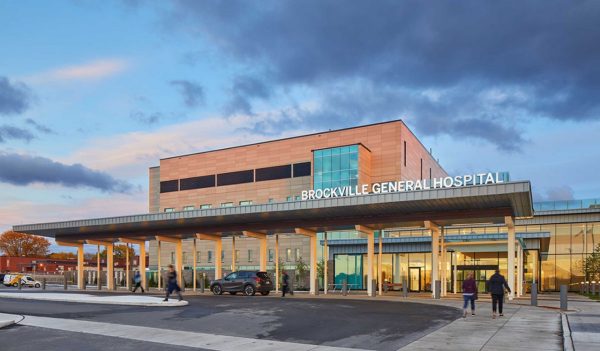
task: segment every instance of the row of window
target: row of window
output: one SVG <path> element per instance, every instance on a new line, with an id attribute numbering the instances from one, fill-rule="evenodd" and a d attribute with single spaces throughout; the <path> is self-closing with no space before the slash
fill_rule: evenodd
<path id="1" fill-rule="evenodd" d="M 272 180 L 309 176 L 311 175 L 311 162 L 298 163 L 269 167 L 216 174 L 187 178 L 164 181 L 160 181 L 160 192 L 163 193 L 188 190 L 214 187 L 248 183 Z"/>
<path id="2" fill-rule="evenodd" d="M 287 196 L 286 199 L 287 202 L 296 201 L 301 201 L 301 197 L 298 195 L 294 196 Z M 247 206 L 253 204 L 253 200 L 243 200 L 238 202 L 239 206 Z M 235 203 L 231 202 L 224 202 L 219 205 L 223 208 L 228 207 L 233 207 Z M 209 209 L 213 208 L 212 204 L 202 204 L 196 209 Z M 188 205 L 183 207 L 183 211 L 191 211 L 197 208 L 193 205 Z M 164 208 L 164 212 L 175 212 L 177 209 L 170 207 L 168 208 Z M 275 203 L 275 199 L 269 197 L 268 203 Z"/>
<path id="3" fill-rule="evenodd" d="M 301 252 L 300 248 L 287 248 L 284 250 L 285 254 L 285 262 L 299 261 L 301 258 Z M 207 250 L 205 256 L 202 255 L 201 251 L 196 251 L 196 263 L 213 263 L 214 259 L 214 254 L 212 250 Z M 255 258 L 254 254 L 254 250 L 248 248 L 246 259 L 247 262 L 252 262 Z M 274 262 L 275 256 L 274 249 L 268 249 L 268 262 Z M 242 256 L 240 250 L 235 250 L 236 262 L 239 262 Z M 175 253 L 173 250 L 170 254 L 170 258 L 171 264 L 175 264 Z M 182 257 L 184 264 L 188 261 L 188 253 L 183 251 L 183 257 Z M 221 259 L 222 263 L 225 263 L 225 253 L 223 250 L 221 253 Z"/>

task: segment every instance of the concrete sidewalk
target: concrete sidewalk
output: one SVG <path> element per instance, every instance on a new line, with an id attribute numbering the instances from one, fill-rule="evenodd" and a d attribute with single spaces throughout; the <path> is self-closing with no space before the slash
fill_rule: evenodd
<path id="1" fill-rule="evenodd" d="M 6 327 L 16 323 L 22 319 L 24 317 L 17 315 L 0 313 L 0 329 L 4 327 Z"/>
<path id="2" fill-rule="evenodd" d="M 565 314 L 573 345 L 574 351 L 595 351 L 600 349 L 600 302 L 586 299 L 588 300 L 569 302 L 569 309 L 574 309 L 576 312 L 570 312 Z"/>
<path id="3" fill-rule="evenodd" d="M 512 304 L 505 305 L 504 317 L 491 319 L 491 308 L 488 303 L 480 303 L 478 306 L 477 315 L 459 319 L 445 326 L 402 348 L 401 350 L 464 350 L 505 351 L 518 349 L 529 350 L 536 350 L 555 351 L 563 350 L 563 344 L 561 333 L 560 313 L 554 311 L 533 307 L 519 306 Z"/>
<path id="4" fill-rule="evenodd" d="M 172 299 L 165 302 L 162 297 L 158 297 L 143 295 L 94 295 L 78 293 L 43 293 L 37 292 L 33 293 L 21 292 L 0 292 L 0 298 L 24 299 L 37 300 L 67 302 L 97 304 L 124 305 L 162 307 L 175 307 L 188 305 L 188 301 L 179 301 Z"/>

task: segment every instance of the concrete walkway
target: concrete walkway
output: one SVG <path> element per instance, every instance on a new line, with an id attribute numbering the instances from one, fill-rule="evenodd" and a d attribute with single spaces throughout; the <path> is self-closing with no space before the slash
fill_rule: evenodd
<path id="1" fill-rule="evenodd" d="M 569 329 L 573 345 L 575 351 L 596 351 L 600 349 L 600 302 L 587 299 L 589 300 L 575 301 L 569 303 L 569 309 L 574 309 L 574 312 L 565 313 L 565 319 Z"/>
<path id="2" fill-rule="evenodd" d="M 102 295 L 104 296 L 76 293 L 41 293 L 37 292 L 33 293 L 21 292 L 0 292 L 0 298 L 24 299 L 33 300 L 68 302 L 79 303 L 100 304 L 121 305 L 144 306 L 167 307 L 184 306 L 189 303 L 186 301 L 177 301 L 175 298 L 165 302 L 162 297 L 156 297 L 144 295 Z"/>
<path id="3" fill-rule="evenodd" d="M 505 306 L 504 317 L 492 319 L 489 304 L 480 302 L 476 317 L 469 314 L 466 319 L 459 319 L 445 326 L 402 348 L 401 350 L 479 350 L 490 351 L 494 350 L 503 351 L 520 349 L 525 350 L 563 350 L 561 331 L 560 313 L 539 308 L 511 305 Z"/>

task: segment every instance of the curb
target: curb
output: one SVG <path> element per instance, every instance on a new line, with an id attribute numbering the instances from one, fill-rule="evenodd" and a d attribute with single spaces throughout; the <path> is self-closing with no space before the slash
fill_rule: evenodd
<path id="1" fill-rule="evenodd" d="M 1 329 L 8 326 L 12 325 L 16 323 L 14 320 L 10 320 L 6 321 L 0 321 L 0 329 Z"/>
<path id="2" fill-rule="evenodd" d="M 10 294 L 14 296 L 7 296 L 8 294 L 1 294 L 0 298 L 7 298 L 28 300 L 47 301 L 61 302 L 78 303 L 92 304 L 113 305 L 136 306 L 153 307 L 180 307 L 185 306 L 189 304 L 189 302 L 184 300 L 175 302 L 165 302 L 150 303 L 127 301 L 115 301 L 107 300 L 103 301 L 97 300 L 78 300 L 58 298 L 54 297 L 46 298 L 37 298 L 33 296 L 27 296 L 24 294 Z M 36 293 L 31 295 L 37 295 Z"/>
<path id="3" fill-rule="evenodd" d="M 0 329 L 10 326 L 17 323 L 17 320 L 19 320 L 21 316 L 17 315 L 10 314 L 0 313 Z"/>
<path id="4" fill-rule="evenodd" d="M 568 351 L 574 351 L 574 347 L 569 324 L 567 314 L 565 313 L 561 313 L 561 320 L 563 339 L 563 350 Z"/>

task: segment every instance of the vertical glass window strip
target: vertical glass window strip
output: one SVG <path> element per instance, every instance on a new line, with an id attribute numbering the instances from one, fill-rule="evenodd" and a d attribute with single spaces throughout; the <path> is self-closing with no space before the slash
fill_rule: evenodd
<path id="1" fill-rule="evenodd" d="M 213 259 L 213 252 L 209 250 L 208 252 L 207 250 L 207 261 L 208 263 L 212 263 Z"/>

